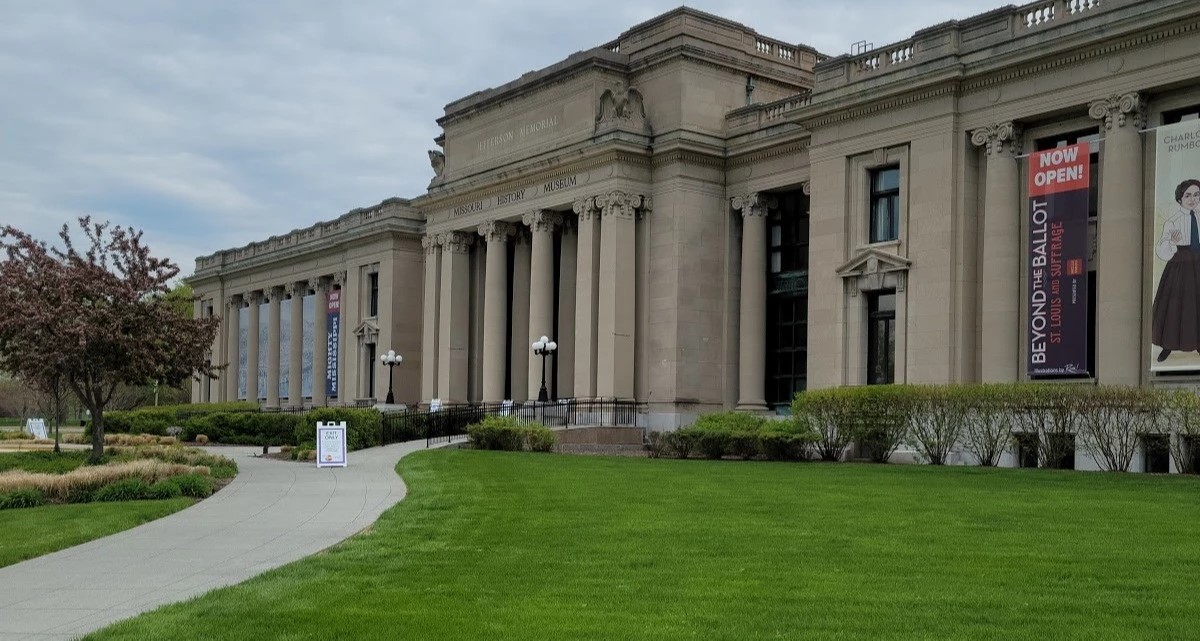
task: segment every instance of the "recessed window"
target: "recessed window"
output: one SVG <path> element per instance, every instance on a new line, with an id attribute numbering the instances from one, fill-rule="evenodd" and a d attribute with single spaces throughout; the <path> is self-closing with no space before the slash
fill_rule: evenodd
<path id="1" fill-rule="evenodd" d="M 870 203 L 870 234 L 869 241 L 873 243 L 891 241 L 898 239 L 899 218 L 900 170 L 898 166 L 891 166 L 871 170 L 870 175 L 871 182 Z"/>
<path id="2" fill-rule="evenodd" d="M 1200 119 L 1200 104 L 1188 107 L 1169 111 L 1163 113 L 1163 124 L 1166 125 L 1174 124 L 1185 121 L 1191 121 Z"/>
<path id="3" fill-rule="evenodd" d="M 368 317 L 378 317 L 379 285 L 379 273 L 372 273 L 368 275 L 369 301 Z"/>
<path id="4" fill-rule="evenodd" d="M 895 377 L 895 324 L 896 294 L 891 291 L 870 293 L 867 297 L 868 307 L 868 385 L 893 384 Z"/>

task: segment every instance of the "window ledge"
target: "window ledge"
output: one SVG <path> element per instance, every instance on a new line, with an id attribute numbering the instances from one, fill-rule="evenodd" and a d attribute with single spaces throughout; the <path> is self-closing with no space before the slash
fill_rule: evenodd
<path id="1" fill-rule="evenodd" d="M 897 239 L 896 240 L 884 241 L 861 245 L 856 248 L 856 252 L 862 252 L 869 249 L 898 248 L 902 245 L 901 240 Z"/>

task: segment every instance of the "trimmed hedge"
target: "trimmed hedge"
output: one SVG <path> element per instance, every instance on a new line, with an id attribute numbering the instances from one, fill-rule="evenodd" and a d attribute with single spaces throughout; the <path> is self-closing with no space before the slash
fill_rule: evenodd
<path id="1" fill-rule="evenodd" d="M 537 452 L 551 452 L 558 439 L 552 430 L 540 424 L 520 424 L 514 416 L 490 416 L 477 423 L 468 426 L 468 435 L 472 446 L 476 449 L 510 451 L 521 451 L 526 449 Z"/>
<path id="2" fill-rule="evenodd" d="M 720 412 L 700 416 L 691 427 L 666 434 L 652 433 L 647 437 L 658 456 L 669 455 L 684 459 L 697 452 L 710 459 L 720 459 L 730 456 L 745 459 L 765 458 L 769 460 L 800 460 L 808 458 L 811 445 L 816 439 L 816 435 L 797 422 L 773 420 L 760 415 L 742 412 Z"/>

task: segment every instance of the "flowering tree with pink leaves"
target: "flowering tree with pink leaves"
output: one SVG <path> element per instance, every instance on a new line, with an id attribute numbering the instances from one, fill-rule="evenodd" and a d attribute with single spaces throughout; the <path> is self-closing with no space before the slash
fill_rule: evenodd
<path id="1" fill-rule="evenodd" d="M 60 230 L 61 246 L 51 246 L 10 225 L 0 228 L 0 370 L 13 374 L 42 389 L 63 383 L 92 414 L 92 460 L 98 460 L 104 452 L 104 410 L 120 384 L 141 385 L 153 380 L 175 386 L 194 376 L 217 374 L 208 357 L 220 319 L 182 317 L 166 297 L 180 269 L 167 259 L 153 257 L 138 230 L 94 222 L 86 216 L 78 221 L 85 242 L 73 242 L 68 224 Z"/>

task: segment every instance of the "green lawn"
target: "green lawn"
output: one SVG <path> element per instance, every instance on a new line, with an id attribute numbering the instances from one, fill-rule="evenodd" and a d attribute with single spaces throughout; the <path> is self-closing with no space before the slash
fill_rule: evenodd
<path id="1" fill-rule="evenodd" d="M 247 582 L 113 626 L 88 639 L 538 639 L 1005 639 L 1184 639 L 1200 635 L 1200 535 L 1200 479 L 1027 470 L 685 461 L 449 451 L 422 452 L 400 462 L 411 494 L 367 532 L 329 551 Z"/>
<path id="2" fill-rule="evenodd" d="M 43 506 L 34 508 L 0 510 L 0 567 L 53 552 L 131 528 L 162 517 L 194 504 L 194 499 L 181 498 L 161 501 L 142 501 Z"/>

